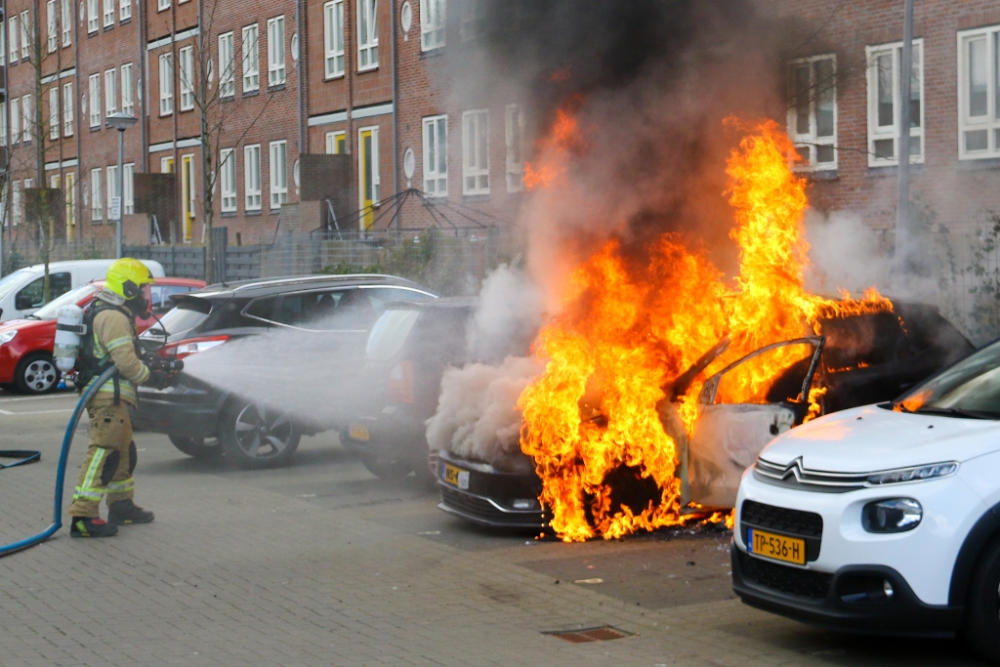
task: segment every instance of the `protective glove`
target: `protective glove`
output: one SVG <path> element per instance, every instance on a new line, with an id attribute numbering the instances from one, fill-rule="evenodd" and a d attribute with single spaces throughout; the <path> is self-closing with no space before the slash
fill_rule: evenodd
<path id="1" fill-rule="evenodd" d="M 149 378 L 145 384 L 155 389 L 166 389 L 171 383 L 169 374 L 167 372 L 160 370 L 153 370 L 150 374 Z"/>

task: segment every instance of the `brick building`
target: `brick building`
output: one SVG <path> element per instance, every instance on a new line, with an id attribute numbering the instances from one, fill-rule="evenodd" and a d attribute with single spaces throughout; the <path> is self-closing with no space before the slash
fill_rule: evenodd
<path id="1" fill-rule="evenodd" d="M 337 214 L 355 229 L 435 225 L 435 218 L 417 198 L 386 216 L 383 202 L 411 188 L 464 207 L 466 219 L 510 221 L 520 200 L 524 121 L 518 100 L 499 97 L 494 90 L 462 99 L 449 93 L 449 64 L 473 47 L 482 30 L 482 9 L 475 0 L 201 0 L 6 0 L 2 37 L 7 94 L 0 109 L 0 141 L 10 156 L 4 186 L 5 241 L 35 237 L 26 224 L 26 191 L 43 185 L 63 192 L 65 216 L 54 237 L 75 242 L 114 235 L 109 204 L 118 194 L 118 135 L 105 125 L 108 115 L 120 111 L 138 118 L 138 125 L 124 132 L 124 232 L 126 243 L 203 243 L 206 189 L 211 193 L 214 226 L 226 226 L 230 243 L 268 243 L 281 231 L 305 234 L 328 222 L 326 202 L 300 200 L 301 179 L 336 178 L 327 190 L 340 192 Z M 148 173 L 176 174 L 175 213 L 170 221 L 135 212 L 134 175 Z M 299 168 L 302 154 L 346 154 L 335 172 Z"/>

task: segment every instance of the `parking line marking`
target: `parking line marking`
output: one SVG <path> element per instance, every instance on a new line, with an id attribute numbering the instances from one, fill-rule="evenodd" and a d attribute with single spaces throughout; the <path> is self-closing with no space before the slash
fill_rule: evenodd
<path id="1" fill-rule="evenodd" d="M 14 412 L 0 409 L 0 415 L 9 416 L 35 415 L 46 414 L 64 413 L 74 411 L 68 408 L 67 409 L 45 410 L 41 411 L 19 412 Z"/>

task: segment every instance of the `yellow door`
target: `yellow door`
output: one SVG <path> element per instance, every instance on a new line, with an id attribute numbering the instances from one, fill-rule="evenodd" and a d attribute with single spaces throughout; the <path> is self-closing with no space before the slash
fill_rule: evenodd
<path id="1" fill-rule="evenodd" d="M 367 128 L 359 131 L 359 176 L 361 207 L 363 212 L 360 222 L 362 230 L 370 229 L 374 223 L 374 207 L 379 200 L 378 153 L 378 128 Z"/>
<path id="2" fill-rule="evenodd" d="M 187 243 L 191 242 L 192 238 L 192 224 L 194 216 L 193 198 L 194 188 L 194 182 L 193 155 L 182 156 L 181 176 L 182 186 L 183 222 L 183 240 Z"/>

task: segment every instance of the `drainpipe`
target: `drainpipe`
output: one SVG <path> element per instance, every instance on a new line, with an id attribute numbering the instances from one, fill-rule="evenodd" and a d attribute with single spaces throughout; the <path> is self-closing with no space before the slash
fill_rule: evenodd
<path id="1" fill-rule="evenodd" d="M 898 184 L 895 241 L 895 267 L 897 275 L 901 278 L 906 271 L 910 253 L 909 234 L 909 218 L 910 190 L 909 186 L 910 144 L 910 131 L 911 117 L 910 110 L 912 63 L 912 51 L 914 0 L 905 0 L 904 34 L 902 48 L 901 77 L 900 123 L 897 160 L 898 164 Z"/>
<path id="2" fill-rule="evenodd" d="M 398 130 L 398 104 L 397 55 L 396 0 L 390 0 L 390 6 L 391 18 L 390 22 L 391 30 L 391 74 L 392 102 L 393 106 L 392 115 L 393 168 L 393 192 L 399 194 L 399 153 Z M 400 226 L 400 206 L 395 206 L 393 223 L 398 237 Z"/>
<path id="3" fill-rule="evenodd" d="M 5 194 L 4 200 L 5 204 L 3 211 L 3 224 L 0 228 L 0 277 L 4 276 L 4 255 L 5 251 L 4 236 L 5 229 L 9 229 L 12 235 L 12 228 L 11 219 L 12 215 L 11 202 L 10 176 L 9 171 L 11 146 L 10 141 L 10 132 L 9 117 L 5 117 L 4 121 L 8 129 L 5 145 L 6 153 L 3 166 L 3 190 Z M 10 103 L 8 72 L 10 63 L 8 54 L 4 54 L 5 63 L 3 76 L 5 115 L 9 112 Z M 3 12 L 3 30 L 7 31 L 7 2 L 3 0 L 2 4 Z M 5 34 L 4 49 L 8 48 Z"/>
<path id="4" fill-rule="evenodd" d="M 145 48 L 148 35 L 145 22 L 145 2 L 139 2 L 137 11 L 138 53 L 137 67 L 140 79 L 137 86 L 134 80 L 135 91 L 140 99 L 140 112 L 139 116 L 140 122 L 141 149 L 139 163 L 143 172 L 148 174 L 149 168 L 149 129 L 147 100 L 148 96 L 147 84 L 148 78 L 148 59 Z"/>
<path id="5" fill-rule="evenodd" d="M 310 148 L 306 142 L 305 115 L 306 111 L 307 93 L 306 89 L 308 72 L 308 68 L 306 62 L 308 41 L 305 36 L 306 18 L 302 10 L 303 0 L 296 0 L 296 18 L 299 54 L 297 61 L 299 121 L 299 154 L 308 153 Z"/>

